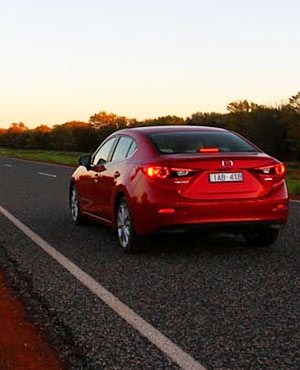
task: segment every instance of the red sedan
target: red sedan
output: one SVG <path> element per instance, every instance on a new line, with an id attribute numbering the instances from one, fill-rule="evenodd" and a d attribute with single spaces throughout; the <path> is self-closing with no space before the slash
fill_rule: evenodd
<path id="1" fill-rule="evenodd" d="M 139 237 L 159 230 L 182 228 L 214 227 L 243 234 L 249 244 L 257 246 L 271 245 L 276 241 L 280 228 L 287 222 L 289 202 L 285 179 L 286 169 L 284 164 L 270 156 L 238 134 L 219 128 L 187 126 L 165 126 L 124 129 L 116 132 L 109 136 L 91 156 L 80 157 L 80 165 L 72 175 L 70 186 L 70 206 L 72 219 L 77 225 L 86 217 L 111 226 L 116 229 L 120 245 L 124 251 L 131 252 L 137 247 Z"/>

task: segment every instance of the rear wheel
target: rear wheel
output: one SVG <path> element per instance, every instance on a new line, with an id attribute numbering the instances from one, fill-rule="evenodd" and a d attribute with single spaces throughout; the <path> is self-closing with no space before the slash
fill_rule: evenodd
<path id="1" fill-rule="evenodd" d="M 73 184 L 70 191 L 70 208 L 72 221 L 76 224 L 81 224 L 83 221 L 83 217 L 81 213 L 79 202 L 78 193 L 75 185 Z"/>
<path id="2" fill-rule="evenodd" d="M 118 204 L 116 213 L 117 221 L 117 233 L 120 247 L 124 252 L 129 253 L 136 251 L 138 244 L 138 238 L 135 232 L 134 224 L 129 205 L 128 200 L 124 197 L 120 199 Z"/>
<path id="3" fill-rule="evenodd" d="M 277 239 L 279 234 L 279 229 L 267 228 L 266 229 L 262 229 L 250 231 L 244 234 L 247 243 L 252 246 L 269 246 L 275 243 Z"/>

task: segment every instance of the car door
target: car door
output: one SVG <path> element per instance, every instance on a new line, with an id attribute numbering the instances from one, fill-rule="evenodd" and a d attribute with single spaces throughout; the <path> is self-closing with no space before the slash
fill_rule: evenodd
<path id="1" fill-rule="evenodd" d="M 88 189 L 85 193 L 85 199 L 87 206 L 85 210 L 95 216 L 101 214 L 102 194 L 98 192 L 98 183 L 102 181 L 105 176 L 108 162 L 117 139 L 116 135 L 108 140 L 104 141 L 92 156 L 91 165 L 86 177 L 86 189 Z"/>
<path id="2" fill-rule="evenodd" d="M 98 216 L 110 222 L 112 221 L 113 203 L 113 197 L 115 190 L 118 185 L 123 179 L 122 175 L 125 173 L 127 167 L 126 158 L 128 156 L 129 150 L 132 145 L 134 141 L 131 137 L 124 135 L 120 135 L 116 144 L 113 149 L 110 160 L 105 164 L 105 170 L 101 172 L 101 177 L 97 183 L 97 192 L 98 196 L 97 198 L 99 203 L 98 210 L 99 211 Z"/>

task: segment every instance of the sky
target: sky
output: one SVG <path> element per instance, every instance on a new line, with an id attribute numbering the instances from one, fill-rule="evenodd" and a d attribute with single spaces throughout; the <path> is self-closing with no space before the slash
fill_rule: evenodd
<path id="1" fill-rule="evenodd" d="M 0 127 L 6 128 L 13 122 L 24 122 L 30 129 L 44 123 L 50 126 L 73 120 L 88 121 L 89 117 L 100 110 L 139 119 L 152 118 L 167 115 L 176 115 L 184 118 L 196 112 L 225 112 L 228 102 L 246 99 L 259 104 L 274 105 L 287 102 L 288 98 L 300 91 L 300 24 L 299 20 L 300 8 L 299 0 L 108 0 L 0 0 Z"/>

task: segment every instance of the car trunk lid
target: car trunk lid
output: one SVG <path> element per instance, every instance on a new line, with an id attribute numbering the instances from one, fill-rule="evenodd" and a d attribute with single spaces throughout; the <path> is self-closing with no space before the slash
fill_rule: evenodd
<path id="1" fill-rule="evenodd" d="M 268 177 L 257 174 L 253 169 L 262 166 L 270 165 L 275 161 L 264 153 L 251 153 L 247 154 L 229 153 L 220 153 L 210 154 L 183 154 L 171 155 L 164 161 L 168 167 L 180 169 L 190 169 L 195 171 L 191 176 L 177 177 L 174 181 L 176 191 L 183 197 L 194 200 L 217 199 L 247 199 L 261 197 L 269 193 L 272 188 L 272 181 L 267 180 Z"/>

